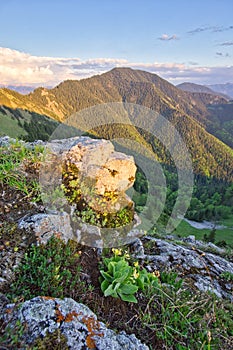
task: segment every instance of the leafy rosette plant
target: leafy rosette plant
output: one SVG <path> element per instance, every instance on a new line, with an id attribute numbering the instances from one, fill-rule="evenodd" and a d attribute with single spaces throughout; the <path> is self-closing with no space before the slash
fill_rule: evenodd
<path id="1" fill-rule="evenodd" d="M 141 270 L 137 261 L 132 267 L 127 260 L 128 255 L 119 256 L 122 254 L 121 250 L 113 249 L 114 256 L 110 258 L 104 258 L 103 260 L 105 269 L 99 269 L 102 277 L 100 278 L 101 284 L 101 289 L 105 297 L 110 296 L 117 298 L 120 298 L 124 301 L 137 303 L 137 298 L 136 300 L 135 294 L 139 289 L 144 290 L 145 286 L 154 283 L 158 284 L 158 278 L 152 274 L 147 272 L 145 269 Z"/>

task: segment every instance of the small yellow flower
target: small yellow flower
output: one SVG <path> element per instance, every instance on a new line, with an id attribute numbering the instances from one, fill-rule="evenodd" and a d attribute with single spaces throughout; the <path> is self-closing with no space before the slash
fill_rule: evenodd
<path id="1" fill-rule="evenodd" d="M 112 248 L 112 252 L 113 252 L 115 256 L 119 256 L 122 255 L 122 250 L 120 249 Z"/>
<path id="2" fill-rule="evenodd" d="M 137 260 L 135 263 L 134 261 L 134 266 L 137 267 L 139 266 L 139 264 Z"/>
<path id="3" fill-rule="evenodd" d="M 134 269 L 133 274 L 134 279 L 137 279 L 139 276 L 139 274 L 136 269 Z"/>
<path id="4" fill-rule="evenodd" d="M 130 256 L 127 251 L 125 251 L 124 256 L 127 260 L 128 258 L 129 260 Z"/>

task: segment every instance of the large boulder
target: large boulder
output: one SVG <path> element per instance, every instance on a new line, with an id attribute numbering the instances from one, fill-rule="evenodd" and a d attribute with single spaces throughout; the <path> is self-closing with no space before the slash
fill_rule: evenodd
<path id="1" fill-rule="evenodd" d="M 133 157 L 115 151 L 113 145 L 110 141 L 101 139 L 92 139 L 88 137 L 77 137 L 64 140 L 55 140 L 47 144 L 48 153 L 41 168 L 40 176 L 40 180 L 45 196 L 52 198 L 51 192 L 63 183 L 67 198 L 72 197 L 74 202 L 82 200 L 87 203 L 95 211 L 103 213 L 108 213 L 117 212 L 126 207 L 133 208 L 133 203 L 129 197 L 125 194 L 126 190 L 133 186 L 135 179 L 136 167 Z M 60 204 L 60 198 L 57 203 Z"/>
<path id="2" fill-rule="evenodd" d="M 97 140 L 86 137 L 82 137 L 76 140 L 76 144 L 69 149 L 69 151 L 63 154 L 63 174 L 68 180 L 66 183 L 69 189 L 69 179 L 73 183 L 75 178 L 77 185 L 77 189 L 81 190 L 83 199 L 88 203 L 91 208 L 99 212 L 116 212 L 132 204 L 131 200 L 125 193 L 126 190 L 133 186 L 135 178 L 136 168 L 133 157 L 124 154 L 119 152 L 115 152 L 112 143 L 106 140 Z"/>
<path id="3" fill-rule="evenodd" d="M 124 349 L 131 350 L 148 350 L 150 349 L 133 335 L 129 335 L 124 332 L 116 333 L 115 331 L 108 329 L 104 323 L 98 321 L 97 316 L 86 306 L 76 302 L 70 298 L 61 299 L 46 297 L 36 297 L 19 305 L 11 304 L 7 304 L 0 308 L 0 318 L 5 322 L 13 329 L 14 329 L 18 321 L 23 327 L 23 331 L 20 340 L 23 345 L 20 349 L 25 349 L 25 345 L 31 345 L 39 339 L 43 339 L 45 336 L 54 334 L 58 330 L 61 335 L 66 338 L 68 348 L 72 350 L 104 350 L 108 349 L 115 350 L 120 350 Z"/>

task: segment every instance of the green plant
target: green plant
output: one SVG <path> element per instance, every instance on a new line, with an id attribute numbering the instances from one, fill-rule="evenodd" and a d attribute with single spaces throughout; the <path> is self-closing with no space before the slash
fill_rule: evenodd
<path id="1" fill-rule="evenodd" d="M 66 244 L 59 239 L 54 237 L 53 237 L 48 241 L 47 245 L 39 245 L 41 246 L 32 245 L 26 252 L 22 261 L 16 271 L 16 277 L 11 286 L 11 292 L 7 294 L 10 299 L 17 300 L 18 297 L 22 297 L 25 299 L 29 299 L 39 295 L 47 295 L 53 297 L 61 297 L 73 295 L 73 289 L 76 289 L 77 293 L 85 289 L 84 283 L 80 279 L 81 268 L 79 263 L 80 255 L 78 252 L 77 243 L 70 241 Z"/>
<path id="2" fill-rule="evenodd" d="M 177 291 L 182 287 L 183 281 L 182 279 L 178 278 L 178 273 L 177 273 L 173 271 L 167 272 L 168 271 L 163 271 L 160 273 L 160 277 L 161 283 L 167 284 L 176 291 Z"/>
<path id="3" fill-rule="evenodd" d="M 232 304 L 226 301 L 220 300 L 211 294 L 193 293 L 186 288 L 182 287 L 182 282 L 177 278 L 177 274 L 172 271 L 161 273 L 160 278 L 161 283 L 156 285 L 146 286 L 141 300 L 144 300 L 144 308 L 140 302 L 139 306 L 139 316 L 142 326 L 141 332 L 145 331 L 149 332 L 156 333 L 157 342 L 161 341 L 164 349 L 177 349 L 200 350 L 198 349 L 212 350 L 221 348 L 221 344 L 224 349 L 229 350 L 232 348 L 233 340 L 232 332 L 233 322 L 231 314 Z"/>
<path id="4" fill-rule="evenodd" d="M 25 328 L 25 324 L 24 326 L 18 319 L 15 324 L 14 328 L 4 323 L 3 322 L 0 326 L 0 343 L 3 347 L 3 349 L 7 349 L 9 348 L 13 349 L 20 348 L 20 345 L 22 345 L 22 336 L 24 332 Z"/>
<path id="5" fill-rule="evenodd" d="M 137 300 L 134 294 L 140 289 L 144 290 L 145 286 L 148 285 L 157 284 L 158 280 L 156 276 L 148 272 L 144 269 L 140 269 L 138 262 L 134 262 L 134 266 L 131 266 L 127 260 L 127 255 L 125 254 L 121 256 L 122 253 L 121 250 L 113 249 L 114 255 L 113 257 L 103 259 L 104 269 L 100 269 L 100 271 L 102 278 L 100 278 L 101 285 L 101 289 L 105 297 L 110 296 L 117 298 L 120 298 L 124 301 L 137 303 Z"/>
<path id="6" fill-rule="evenodd" d="M 229 272 L 230 271 L 226 271 L 222 273 L 221 273 L 220 277 L 224 278 L 225 279 L 230 282 L 232 281 L 233 283 L 233 273 Z"/>

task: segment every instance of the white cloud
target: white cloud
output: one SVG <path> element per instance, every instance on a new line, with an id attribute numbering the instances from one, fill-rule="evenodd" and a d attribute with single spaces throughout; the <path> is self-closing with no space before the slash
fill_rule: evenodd
<path id="1" fill-rule="evenodd" d="M 233 25 L 232 25 L 225 27 L 217 25 L 215 26 L 201 26 L 187 32 L 189 34 L 196 34 L 208 31 L 209 32 L 215 33 L 220 32 L 218 33 L 228 31 L 233 29 Z"/>
<path id="2" fill-rule="evenodd" d="M 5 85 L 18 85 L 47 86 L 53 86 L 64 80 L 71 79 L 80 79 L 103 73 L 115 67 L 131 67 L 135 69 L 142 69 L 157 74 L 175 84 L 185 81 L 195 82 L 202 84 L 222 83 L 231 81 L 233 83 L 233 66 L 202 67 L 189 63 L 188 65 L 181 63 L 157 63 L 159 62 L 150 63 L 130 62 L 124 59 L 106 58 L 102 58 L 83 60 L 76 58 L 46 57 L 29 55 L 30 54 L 7 48 L 0 48 L 0 84 Z"/>
<path id="3" fill-rule="evenodd" d="M 157 39 L 164 41 L 178 40 L 178 39 L 177 35 L 174 34 L 170 36 L 167 34 L 163 34 L 162 36 Z"/>
<path id="4" fill-rule="evenodd" d="M 225 42 L 224 42 L 218 45 L 221 46 L 233 46 L 233 41 L 227 41 Z"/>

